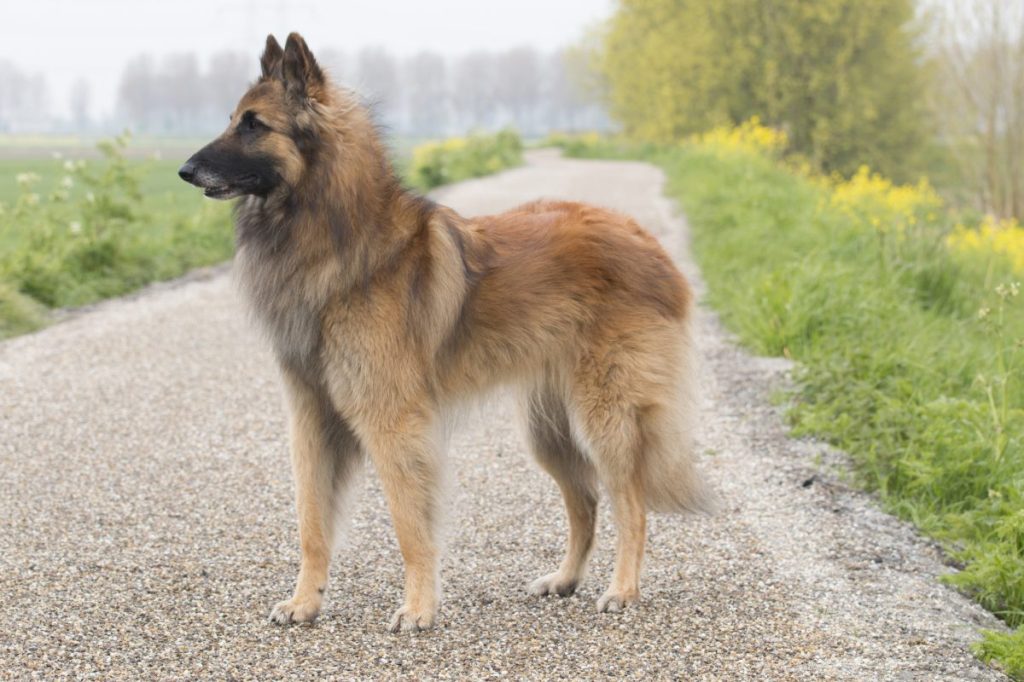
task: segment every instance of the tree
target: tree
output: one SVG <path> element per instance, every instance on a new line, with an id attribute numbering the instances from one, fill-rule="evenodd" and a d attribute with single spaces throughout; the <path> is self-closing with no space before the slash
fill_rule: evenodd
<path id="1" fill-rule="evenodd" d="M 453 101 L 459 113 L 464 128 L 490 127 L 495 109 L 495 94 L 496 66 L 493 54 L 482 51 L 475 51 L 466 54 L 457 59 L 454 68 L 454 84 Z"/>
<path id="2" fill-rule="evenodd" d="M 596 67 L 606 80 L 610 111 L 624 126 L 630 135 L 658 142 L 668 142 L 728 120 L 725 112 L 714 92 L 711 69 L 719 60 L 711 31 L 708 3 L 682 0 L 621 0 L 617 11 L 610 21 L 595 60 Z"/>
<path id="3" fill-rule="evenodd" d="M 152 58 L 148 55 L 139 55 L 128 62 L 122 75 L 118 91 L 118 107 L 130 127 L 137 129 L 148 129 L 159 114 L 160 105 L 159 90 L 160 86 L 156 79 L 156 72 Z"/>
<path id="4" fill-rule="evenodd" d="M 401 102 L 397 63 L 394 56 L 383 48 L 365 48 L 359 52 L 357 59 L 356 78 L 358 85 L 357 89 L 371 102 L 384 123 L 392 127 L 399 123 Z"/>
<path id="5" fill-rule="evenodd" d="M 601 103 L 607 99 L 607 83 L 592 67 L 594 55 L 594 44 L 588 40 L 576 46 L 555 51 L 549 55 L 541 96 L 547 116 L 545 123 L 547 130 L 606 130 L 609 126 L 607 115 Z"/>
<path id="6" fill-rule="evenodd" d="M 318 62 L 322 69 L 326 70 L 328 77 L 335 85 L 343 87 L 351 87 L 354 76 L 351 72 L 353 61 L 348 53 L 334 48 L 327 48 L 322 50 L 318 50 L 316 56 Z"/>
<path id="7" fill-rule="evenodd" d="M 81 132 L 87 129 L 90 123 L 89 111 L 90 97 L 90 86 L 88 81 L 84 78 L 78 78 L 73 84 L 69 98 L 69 106 L 71 114 L 71 121 L 76 130 Z"/>
<path id="8" fill-rule="evenodd" d="M 863 162 L 900 179 L 912 174 L 925 138 L 922 76 L 908 24 L 913 17 L 912 0 L 622 0 L 607 28 L 596 65 L 608 81 L 610 109 L 630 134 L 663 143 L 720 123 L 738 123 L 755 115 L 788 133 L 792 148 L 822 170 L 851 173 Z"/>
<path id="9" fill-rule="evenodd" d="M 42 75 L 37 73 L 33 74 L 22 71 L 19 67 L 10 61 L 0 60 L 0 131 L 10 132 L 33 131 L 43 129 L 47 118 L 48 96 L 46 82 Z"/>
<path id="10" fill-rule="evenodd" d="M 203 105 L 200 94 L 197 98 L 196 90 L 203 88 L 197 57 L 194 53 L 178 53 L 165 56 L 159 80 L 161 86 L 158 92 L 159 98 L 163 105 L 161 115 L 161 126 L 164 132 L 175 132 L 200 129 L 199 122 Z"/>
<path id="11" fill-rule="evenodd" d="M 535 132 L 535 115 L 540 92 L 540 71 L 539 58 L 535 50 L 529 47 L 520 47 L 509 50 L 498 55 L 495 64 L 497 72 L 502 76 L 495 81 L 495 97 L 497 102 L 511 117 L 511 122 L 521 131 L 528 133 Z"/>
<path id="12" fill-rule="evenodd" d="M 203 81 L 205 92 L 202 105 L 204 127 L 209 126 L 212 131 L 223 128 L 240 97 L 245 91 L 248 83 L 254 80 L 257 75 L 257 64 L 251 56 L 241 52 L 224 51 L 213 55 Z"/>
<path id="13" fill-rule="evenodd" d="M 933 50 L 931 57 L 935 79 L 931 89 L 933 109 L 943 140 L 960 167 L 964 182 L 975 194 L 978 208 L 1002 217 L 1024 218 L 1024 0 L 961 0 L 957 2 L 931 2 L 929 15 Z"/>
<path id="14" fill-rule="evenodd" d="M 422 51 L 404 63 L 404 76 L 402 80 L 406 83 L 406 105 L 409 121 L 409 131 L 418 136 L 438 136 L 446 133 L 448 108 L 447 68 L 443 57 L 435 52 Z"/>

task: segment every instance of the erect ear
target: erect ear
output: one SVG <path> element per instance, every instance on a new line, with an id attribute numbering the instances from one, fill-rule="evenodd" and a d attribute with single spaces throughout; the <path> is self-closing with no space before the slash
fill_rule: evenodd
<path id="1" fill-rule="evenodd" d="M 262 74 L 261 79 L 282 78 L 282 65 L 284 54 L 283 50 L 272 34 L 267 36 L 266 45 L 260 60 Z"/>
<path id="2" fill-rule="evenodd" d="M 283 70 L 285 86 L 289 94 L 302 98 L 321 99 L 324 86 L 324 76 L 322 71 L 307 46 L 303 38 L 297 33 L 291 33 L 286 42 L 283 60 Z"/>

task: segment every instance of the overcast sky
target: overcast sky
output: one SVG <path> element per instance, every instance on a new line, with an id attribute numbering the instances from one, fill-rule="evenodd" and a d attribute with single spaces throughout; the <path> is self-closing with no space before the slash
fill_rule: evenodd
<path id="1" fill-rule="evenodd" d="M 547 51 L 577 41 L 586 28 L 611 15 L 614 0 L 285 0 L 30 0 L 6 3 L 0 20 L 0 58 L 11 60 L 23 70 L 44 74 L 49 87 L 52 111 L 64 114 L 72 82 L 84 76 L 92 86 L 91 106 L 94 114 L 109 113 L 125 61 L 143 51 L 158 56 L 172 52 L 195 51 L 203 64 L 211 54 L 228 48 L 253 53 L 254 65 L 268 31 L 276 34 L 282 43 L 290 30 L 300 31 L 313 51 L 328 46 L 350 51 L 367 46 L 383 46 L 401 57 L 428 48 L 451 56 L 475 49 L 499 50 L 525 44 Z"/>

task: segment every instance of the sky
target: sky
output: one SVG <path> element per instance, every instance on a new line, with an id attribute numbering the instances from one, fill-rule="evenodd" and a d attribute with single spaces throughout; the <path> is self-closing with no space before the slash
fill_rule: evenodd
<path id="1" fill-rule="evenodd" d="M 282 44 L 289 31 L 300 31 L 315 54 L 319 46 L 354 51 L 367 46 L 381 46 L 402 57 L 427 49 L 454 56 L 475 49 L 499 50 L 524 45 L 547 51 L 576 42 L 586 29 L 611 15 L 615 0 L 334 0 L 27 0 L 1 0 L 0 59 L 12 60 L 20 69 L 45 76 L 54 113 L 65 114 L 72 83 L 83 77 L 91 84 L 91 109 L 94 116 L 110 113 L 124 62 L 141 52 L 158 56 L 175 52 L 195 51 L 203 65 L 210 55 L 225 49 L 247 51 L 256 60 L 268 33 L 275 33 Z"/>

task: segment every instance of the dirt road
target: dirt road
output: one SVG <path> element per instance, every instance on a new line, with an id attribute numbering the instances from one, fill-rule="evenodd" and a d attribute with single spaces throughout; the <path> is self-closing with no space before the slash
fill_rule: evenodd
<path id="1" fill-rule="evenodd" d="M 325 609 L 316 625 L 281 628 L 266 621 L 271 605 L 290 594 L 298 553 L 282 401 L 271 357 L 246 320 L 225 273 L 208 279 L 152 289 L 137 297 L 111 302 L 41 332 L 0 345 L 0 679 L 83 677 L 149 679 L 477 678 L 814 679 L 1001 679 L 969 653 L 979 627 L 997 627 L 993 617 L 937 581 L 944 568 L 935 549 L 831 474 L 842 458 L 815 444 L 787 439 L 779 411 L 768 399 L 786 379 L 782 361 L 753 358 L 735 347 L 710 313 L 702 311 L 698 333 L 704 356 L 702 466 L 725 504 L 715 518 L 653 517 L 640 605 L 621 614 L 597 614 L 593 605 L 610 576 L 613 534 L 605 505 L 590 577 L 572 599 L 534 598 L 524 590 L 529 580 L 553 569 L 560 556 L 566 527 L 556 486 L 524 454 L 509 404 L 499 396 L 471 415 L 452 443 L 453 492 L 441 624 L 437 630 L 412 636 L 391 636 L 384 626 L 401 599 L 401 561 L 374 475 L 367 476 L 347 545 L 339 551 Z M 628 211 L 659 236 L 696 281 L 685 247 L 686 227 L 661 197 L 661 173 L 646 164 L 571 161 L 538 151 L 523 168 L 441 190 L 439 199 L 466 213 L 495 212 L 536 196 L 579 198 Z"/>

